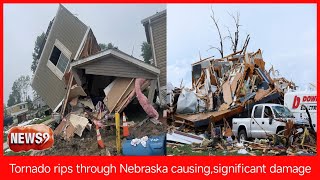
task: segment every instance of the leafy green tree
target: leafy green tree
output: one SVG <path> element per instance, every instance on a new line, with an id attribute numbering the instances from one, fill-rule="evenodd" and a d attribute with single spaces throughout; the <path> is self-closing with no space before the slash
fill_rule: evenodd
<path id="1" fill-rule="evenodd" d="M 146 63 L 150 64 L 151 63 L 150 60 L 152 57 L 152 51 L 151 46 L 148 42 L 144 41 L 141 46 L 141 50 L 142 54 L 141 55 Z"/>
<path id="2" fill-rule="evenodd" d="M 23 75 L 19 77 L 18 80 L 17 79 L 20 89 L 21 96 L 23 101 L 26 101 L 27 100 L 28 92 L 30 84 L 30 78 L 27 74 L 26 76 Z"/>
<path id="3" fill-rule="evenodd" d="M 12 92 L 10 93 L 9 98 L 7 104 L 8 108 L 9 107 L 16 104 L 21 102 L 21 92 L 20 88 L 21 90 L 19 83 L 18 85 L 17 79 L 13 84 L 12 88 Z"/>
<path id="4" fill-rule="evenodd" d="M 107 45 L 107 49 L 117 49 L 119 47 L 117 47 L 113 44 L 112 43 L 108 43 Z"/>
<path id="5" fill-rule="evenodd" d="M 33 109 L 32 101 L 29 95 L 28 94 L 26 101 L 28 105 L 29 110 L 30 109 Z"/>
<path id="6" fill-rule="evenodd" d="M 9 98 L 7 102 L 7 106 L 9 107 L 15 104 L 16 104 L 16 100 L 13 94 L 14 93 L 10 93 Z"/>
<path id="7" fill-rule="evenodd" d="M 5 104 L 4 105 L 4 116 L 5 118 L 9 116 L 9 114 L 7 110 L 5 109 L 7 108 Z"/>
<path id="8" fill-rule="evenodd" d="M 38 36 L 37 37 L 36 42 L 35 40 L 35 45 L 33 53 L 32 52 L 33 61 L 31 65 L 31 69 L 34 74 L 35 72 L 35 71 L 39 62 L 39 58 L 38 57 L 40 56 L 42 47 L 44 44 L 43 44 L 45 39 L 45 35 L 46 36 L 44 32 L 42 32 L 42 34 Z"/>
<path id="9" fill-rule="evenodd" d="M 101 51 L 109 49 L 118 49 L 118 47 L 111 43 L 106 44 L 102 43 L 99 43 L 99 45 L 101 49 Z"/>
<path id="10" fill-rule="evenodd" d="M 11 106 L 23 102 L 21 101 L 26 101 L 28 96 L 29 89 L 30 83 L 30 78 L 27 74 L 26 76 L 23 75 L 18 78 L 18 79 L 14 81 L 12 88 L 12 90 L 9 96 L 9 98 L 7 104 L 9 106 Z"/>
<path id="11" fill-rule="evenodd" d="M 106 50 L 107 46 L 107 45 L 103 43 L 99 43 L 98 45 L 100 46 L 101 50 L 101 51 Z"/>

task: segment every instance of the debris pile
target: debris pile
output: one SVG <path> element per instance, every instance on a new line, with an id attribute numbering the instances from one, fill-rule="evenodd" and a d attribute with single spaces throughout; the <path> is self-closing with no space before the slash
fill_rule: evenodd
<path id="1" fill-rule="evenodd" d="M 60 109 L 64 107 L 61 103 L 59 110 L 60 112 L 64 112 L 62 116 L 55 116 L 55 118 L 62 117 L 58 122 L 60 124 L 54 129 L 54 134 L 60 142 L 62 140 L 69 142 L 74 140 L 75 135 L 78 137 L 78 143 L 83 143 L 80 138 L 82 138 L 84 132 L 91 135 L 91 142 L 97 135 L 98 148 L 102 149 L 106 148 L 105 144 L 108 143 L 107 149 L 111 144 L 102 139 L 112 135 L 113 138 L 111 147 L 114 147 L 116 143 L 115 132 L 116 123 L 115 118 L 115 113 L 119 113 L 123 112 L 123 118 L 120 120 L 125 120 L 126 117 L 123 111 L 128 105 L 132 106 L 130 103 L 136 98 L 142 108 L 147 114 L 147 118 L 139 123 L 131 121 L 128 122 L 124 121 L 120 122 L 121 126 L 126 125 L 130 131 L 130 137 L 127 131 L 127 138 L 140 138 L 152 135 L 165 134 L 166 128 L 158 119 L 159 115 L 158 113 L 145 96 L 142 91 L 148 87 L 150 83 L 149 80 L 138 78 L 123 78 L 117 77 L 103 89 L 104 96 L 100 97 L 96 97 L 88 93 L 88 90 L 76 84 L 73 84 L 65 97 L 67 105 L 65 106 L 65 110 Z M 102 136 L 101 130 L 105 132 Z M 139 104 L 133 104 L 136 106 Z M 91 132 L 97 132 L 95 134 Z"/>
<path id="2" fill-rule="evenodd" d="M 82 22 L 63 6 L 60 5 L 55 17 L 50 23 L 43 43 L 38 57 L 39 61 L 32 80 L 32 87 L 37 93 L 53 111 L 52 116 L 52 121 L 57 123 L 54 133 L 58 141 L 53 150 L 59 152 L 70 150 L 59 145 L 72 146 L 74 142 L 80 143 L 76 147 L 91 147 L 90 141 L 94 143 L 95 149 L 102 149 L 110 147 L 109 142 L 116 146 L 117 154 L 121 154 L 121 141 L 123 137 L 135 139 L 155 135 L 145 131 L 147 134 L 129 131 L 131 125 L 139 124 L 141 120 L 147 118 L 147 123 L 141 127 L 147 127 L 149 123 L 158 125 L 152 130 L 161 129 L 166 130 L 160 122 L 161 118 L 157 109 L 163 105 L 162 94 L 166 80 L 166 47 L 166 35 L 165 30 L 166 14 L 165 10 L 147 18 L 142 21 L 148 41 L 152 48 L 152 57 L 144 61 L 122 51 L 112 44 L 106 48 L 101 48 L 91 28 Z M 152 27 L 155 20 L 162 25 L 156 27 Z M 91 137 L 91 141 L 81 140 L 88 135 Z M 150 28 L 160 29 L 153 32 L 146 29 Z M 149 41 L 152 36 L 161 37 L 154 40 Z M 145 134 L 141 137 L 133 137 L 136 133 L 140 135 Z M 155 141 L 150 137 L 146 142 Z M 136 106 L 129 108 L 134 102 Z M 144 130 L 137 126 L 137 130 Z M 75 154 L 87 155 L 79 152 Z"/>
<path id="3" fill-rule="evenodd" d="M 173 88 L 169 91 L 167 96 L 168 102 L 168 107 L 164 112 L 171 121 L 173 126 L 168 130 L 167 139 L 170 142 L 168 147 L 178 150 L 181 145 L 190 146 L 192 152 L 198 152 L 209 151 L 209 155 L 215 155 L 217 151 L 221 151 L 221 155 L 237 155 L 241 154 L 258 155 L 316 155 L 316 133 L 312 125 L 310 117 L 307 108 L 305 108 L 309 117 L 309 123 L 304 122 L 299 124 L 296 119 L 284 118 L 284 119 L 273 116 L 268 116 L 276 121 L 283 122 L 286 127 L 274 134 L 270 134 L 260 126 L 266 134 L 268 138 L 264 139 L 255 139 L 251 141 L 237 137 L 239 134 L 233 134 L 232 124 L 232 119 L 236 117 L 246 117 L 250 120 L 250 115 L 252 110 L 255 105 L 264 103 L 283 104 L 284 98 L 284 94 L 291 89 L 296 89 L 296 85 L 283 77 L 279 77 L 279 73 L 272 67 L 268 70 L 265 69 L 265 62 L 262 57 L 262 53 L 260 49 L 254 53 L 248 53 L 240 51 L 229 55 L 220 59 L 208 58 L 192 64 L 192 89 L 182 87 L 178 88 Z"/>
<path id="4" fill-rule="evenodd" d="M 238 155 L 263 156 L 286 155 L 290 156 L 295 155 L 295 156 L 304 155 L 316 155 L 317 151 L 315 146 L 316 142 L 316 135 L 314 131 L 306 126 L 298 126 L 293 124 L 293 121 L 289 120 L 286 124 L 286 129 L 274 135 L 269 135 L 269 138 L 265 139 L 258 139 L 256 138 L 251 141 L 243 140 L 238 141 L 238 140 L 231 137 L 228 130 L 220 131 L 219 128 L 214 128 L 210 137 L 205 134 L 199 135 L 195 135 L 191 133 L 186 133 L 176 130 L 173 126 L 167 135 L 168 145 L 172 150 L 176 150 L 177 154 L 168 154 L 171 155 L 185 155 L 186 148 L 183 149 L 180 147 L 189 146 L 189 151 L 194 154 L 199 154 L 206 152 L 210 155 Z"/>
<path id="5" fill-rule="evenodd" d="M 210 121 L 215 122 L 221 121 L 224 118 L 228 118 L 249 111 L 256 104 L 270 102 L 282 104 L 284 93 L 289 89 L 296 89 L 295 83 L 289 81 L 284 78 L 273 78 L 277 72 L 272 68 L 268 72 L 265 68 L 265 63 L 263 59 L 261 49 L 254 53 L 247 53 L 240 51 L 220 59 L 207 58 L 192 64 L 192 89 L 184 88 L 175 88 L 168 96 L 170 108 L 167 110 L 173 115 L 172 118 L 176 124 L 185 125 L 191 128 L 196 128 L 204 125 L 208 125 Z"/>

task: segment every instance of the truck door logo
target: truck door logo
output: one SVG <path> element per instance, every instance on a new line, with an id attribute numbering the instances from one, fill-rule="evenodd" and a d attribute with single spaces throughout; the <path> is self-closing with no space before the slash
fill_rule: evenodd
<path id="1" fill-rule="evenodd" d="M 302 98 L 302 102 L 305 104 L 315 104 L 317 100 L 317 98 L 316 100 L 317 96 L 303 96 Z M 297 109 L 299 107 L 301 100 L 301 98 L 297 96 L 295 96 L 293 102 L 292 109 Z M 314 107 L 312 107 L 311 110 L 314 110 Z M 302 108 L 301 110 L 303 110 Z"/>
<path id="2" fill-rule="evenodd" d="M 295 109 L 299 107 L 300 103 L 300 97 L 296 96 L 294 98 L 292 109 Z"/>

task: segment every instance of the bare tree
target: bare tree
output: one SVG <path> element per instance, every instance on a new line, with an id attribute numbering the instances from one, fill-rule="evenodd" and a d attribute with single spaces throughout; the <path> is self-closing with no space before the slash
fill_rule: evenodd
<path id="1" fill-rule="evenodd" d="M 235 28 L 234 37 L 232 35 L 228 27 L 227 28 L 229 35 L 225 38 L 229 38 L 231 40 L 233 53 L 236 53 L 237 51 L 238 44 L 239 40 L 239 27 L 241 26 L 240 23 L 240 14 L 241 13 L 237 12 L 236 16 L 230 13 L 227 13 L 231 16 L 234 21 Z"/>
<path id="2" fill-rule="evenodd" d="M 228 36 L 225 36 L 223 39 L 222 37 L 219 26 L 218 25 L 218 21 L 215 19 L 214 14 L 212 7 L 211 8 L 212 13 L 211 17 L 218 31 L 219 36 L 220 40 L 220 48 L 211 46 L 210 49 L 217 49 L 220 53 L 221 57 L 223 57 L 223 52 L 224 54 L 223 47 L 223 40 L 228 39 L 230 39 L 231 43 L 231 48 L 230 48 L 233 52 L 234 53 L 245 53 L 250 39 L 250 35 L 248 33 L 247 35 L 244 43 L 240 50 L 238 50 L 239 45 L 240 29 L 239 29 L 241 25 L 240 24 L 240 14 L 238 11 L 235 15 L 228 12 L 228 13 L 233 20 L 235 29 L 233 34 L 231 32 L 228 26 L 225 26 L 228 32 Z"/>
<path id="3" fill-rule="evenodd" d="M 218 25 L 218 21 L 216 20 L 214 16 L 214 12 L 211 6 L 211 9 L 212 13 L 211 18 L 213 21 L 216 27 L 219 34 L 220 42 L 220 48 L 211 46 L 210 49 L 217 49 L 219 52 L 222 58 L 223 56 L 224 58 L 223 51 L 223 39 Z"/>

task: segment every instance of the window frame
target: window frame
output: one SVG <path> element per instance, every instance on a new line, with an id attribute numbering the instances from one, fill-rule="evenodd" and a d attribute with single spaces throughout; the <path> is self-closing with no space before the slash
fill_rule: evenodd
<path id="1" fill-rule="evenodd" d="M 266 115 L 265 109 L 266 110 L 268 107 L 269 109 L 271 114 L 270 115 L 272 116 L 274 114 L 272 108 L 269 106 L 264 106 L 263 113 L 262 117 L 265 118 L 269 118 L 270 117 L 265 117 Z"/>
<path id="2" fill-rule="evenodd" d="M 254 112 L 253 117 L 256 118 L 262 118 L 263 116 L 264 109 L 263 105 L 257 105 L 254 110 Z M 258 108 L 261 108 L 260 117 L 257 117 L 255 116 Z"/>
<path id="3" fill-rule="evenodd" d="M 52 47 L 49 55 L 47 63 L 47 66 L 61 81 L 69 65 L 72 53 L 57 39 L 56 38 L 55 42 Z M 68 60 L 66 67 L 63 73 L 60 69 L 56 66 L 58 65 L 61 54 L 60 55 L 57 64 L 55 65 L 51 62 L 50 58 L 52 53 L 54 49 L 54 47 L 58 48 L 64 55 Z"/>

